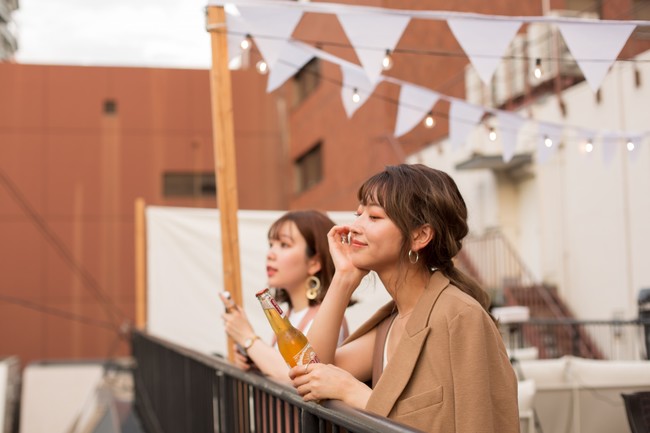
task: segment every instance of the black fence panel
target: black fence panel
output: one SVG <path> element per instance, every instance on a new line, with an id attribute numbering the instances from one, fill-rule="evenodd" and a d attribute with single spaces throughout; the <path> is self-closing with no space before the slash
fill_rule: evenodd
<path id="1" fill-rule="evenodd" d="M 137 365 L 134 370 L 135 406 L 147 433 L 360 433 L 415 433 L 419 431 L 382 417 L 352 408 L 338 401 L 326 401 L 320 404 L 306 402 L 291 388 L 271 380 L 257 373 L 244 372 L 222 359 L 197 352 L 140 332 L 134 332 L 132 336 L 132 353 Z"/>

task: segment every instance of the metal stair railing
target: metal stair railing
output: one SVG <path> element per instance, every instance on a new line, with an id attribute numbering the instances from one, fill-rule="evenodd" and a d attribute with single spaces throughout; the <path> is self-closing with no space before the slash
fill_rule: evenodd
<path id="1" fill-rule="evenodd" d="M 458 266 L 481 284 L 499 304 L 528 306 L 531 319 L 574 319 L 574 315 L 553 289 L 535 281 L 532 273 L 525 265 L 519 254 L 497 227 L 487 231 L 481 236 L 467 236 L 457 260 Z M 587 357 L 600 359 L 604 356 L 582 326 L 575 325 L 570 327 L 554 327 L 547 329 L 543 327 L 525 327 L 522 335 L 525 340 L 539 348 L 541 357 L 555 357 L 575 351 L 575 346 L 581 346 L 580 353 Z"/>

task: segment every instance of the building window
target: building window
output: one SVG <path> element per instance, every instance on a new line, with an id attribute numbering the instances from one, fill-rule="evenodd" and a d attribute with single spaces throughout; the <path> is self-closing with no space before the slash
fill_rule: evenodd
<path id="1" fill-rule="evenodd" d="M 111 99 L 108 99 L 104 101 L 104 113 L 107 114 L 111 115 L 116 114 L 117 110 L 117 105 L 116 101 Z"/>
<path id="2" fill-rule="evenodd" d="M 629 18 L 636 20 L 643 20 L 645 21 L 650 20 L 650 0 L 632 0 L 632 9 Z M 645 41 L 650 40 L 650 26 L 638 25 L 635 29 L 632 36 L 636 39 Z M 635 81 L 640 82 L 640 74 L 637 80 L 636 76 Z M 638 70 L 637 68 L 635 73 L 638 74 Z"/>
<path id="3" fill-rule="evenodd" d="M 192 198 L 215 197 L 216 191 L 215 174 L 212 172 L 167 172 L 163 174 L 163 197 L 187 197 Z"/>
<path id="4" fill-rule="evenodd" d="M 638 20 L 650 20 L 650 0 L 633 0 L 632 16 L 630 18 Z M 647 29 L 649 26 L 642 26 Z"/>
<path id="5" fill-rule="evenodd" d="M 295 75 L 292 81 L 294 90 L 293 107 L 296 107 L 302 103 L 318 86 L 320 82 L 320 70 L 321 68 L 319 59 L 315 57 L 302 67 Z"/>
<path id="6" fill-rule="evenodd" d="M 297 193 L 302 193 L 318 183 L 322 180 L 322 142 L 319 142 L 308 151 L 296 160 L 294 164 L 295 170 L 296 187 L 295 189 Z"/>
<path id="7" fill-rule="evenodd" d="M 567 10 L 575 11 L 579 13 L 597 13 L 599 18 L 602 14 L 602 0 L 567 0 L 565 4 L 566 11 Z"/>

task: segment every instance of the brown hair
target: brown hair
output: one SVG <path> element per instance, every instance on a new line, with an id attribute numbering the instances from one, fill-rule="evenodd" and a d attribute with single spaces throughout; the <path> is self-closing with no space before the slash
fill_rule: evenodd
<path id="1" fill-rule="evenodd" d="M 335 268 L 329 250 L 327 235 L 329 231 L 335 224 L 327 215 L 322 212 L 315 210 L 298 210 L 287 212 L 272 224 L 268 232 L 268 240 L 279 240 L 279 233 L 284 224 L 288 222 L 293 222 L 306 242 L 306 255 L 309 259 L 317 255 L 320 259 L 321 265 L 321 270 L 314 275 L 321 280 L 321 287 L 316 299 L 309 301 L 310 305 L 315 305 L 321 303 L 332 280 Z M 287 302 L 291 308 L 289 296 L 283 288 L 276 288 L 275 293 L 276 300 L 280 302 Z"/>
<path id="2" fill-rule="evenodd" d="M 483 290 L 478 283 L 455 267 L 453 260 L 462 247 L 462 240 L 468 233 L 466 205 L 453 179 L 446 173 L 421 164 L 402 164 L 394 166 L 387 166 L 385 170 L 371 177 L 359 188 L 358 197 L 360 203 L 366 205 L 372 203 L 380 205 L 402 233 L 403 240 L 400 266 L 405 266 L 410 248 L 410 235 L 412 231 L 426 224 L 430 225 L 434 231 L 433 239 L 420 251 L 418 265 L 429 269 L 435 268 L 441 271 L 454 285 L 474 298 L 489 312 L 490 300 L 488 293 Z"/>

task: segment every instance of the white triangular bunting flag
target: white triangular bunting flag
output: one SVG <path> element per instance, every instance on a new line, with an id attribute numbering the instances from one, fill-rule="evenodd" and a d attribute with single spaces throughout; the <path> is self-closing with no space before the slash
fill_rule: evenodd
<path id="1" fill-rule="evenodd" d="M 503 161 L 507 163 L 511 160 L 515 153 L 518 135 L 521 128 L 526 121 L 526 119 L 518 115 L 508 112 L 499 110 L 497 113 L 497 117 L 499 125 L 499 129 L 503 151 Z"/>
<path id="2" fill-rule="evenodd" d="M 284 50 L 285 50 L 289 39 L 301 19 L 303 12 L 298 9 L 257 6 L 238 6 L 241 16 L 254 40 L 257 47 L 271 70 Z"/>
<path id="3" fill-rule="evenodd" d="M 537 157 L 540 164 L 547 162 L 557 149 L 561 141 L 563 128 L 559 125 L 540 122 L 538 124 L 538 152 Z"/>
<path id="4" fill-rule="evenodd" d="M 482 81 L 486 84 L 490 84 L 493 75 L 510 43 L 523 23 L 519 21 L 508 21 L 481 19 L 454 19 L 446 20 L 456 39 L 473 65 Z"/>
<path id="5" fill-rule="evenodd" d="M 484 109 L 457 99 L 452 99 L 449 111 L 449 139 L 451 143 L 452 150 L 455 150 L 464 145 L 469 134 L 474 128 L 484 113 Z"/>
<path id="6" fill-rule="evenodd" d="M 602 136 L 602 144 L 603 148 L 602 155 L 603 161 L 606 166 L 611 164 L 617 152 L 621 145 L 621 139 L 618 134 L 609 132 L 605 132 Z"/>
<path id="7" fill-rule="evenodd" d="M 371 82 L 377 82 L 382 72 L 382 61 L 386 54 L 386 50 L 393 51 L 411 19 L 407 16 L 386 14 L 364 14 L 352 13 L 346 14 L 338 13 L 338 19 L 346 34 Z"/>
<path id="8" fill-rule="evenodd" d="M 288 79 L 294 75 L 299 70 L 311 59 L 313 58 L 313 54 L 294 44 L 289 43 L 282 52 L 278 60 L 270 71 L 267 83 L 267 93 L 271 92 L 283 84 Z"/>
<path id="9" fill-rule="evenodd" d="M 608 71 L 637 25 L 632 24 L 588 23 L 557 23 L 560 31 L 572 55 L 575 59 L 593 92 L 599 89 Z"/>
<path id="10" fill-rule="evenodd" d="M 405 84 L 401 86 L 394 136 L 399 137 L 405 134 L 415 127 L 432 108 L 441 96 L 437 93 L 432 91 L 418 86 Z"/>
<path id="11" fill-rule="evenodd" d="M 341 63 L 341 67 L 343 78 L 341 93 L 342 100 L 346 114 L 349 118 L 353 115 L 355 111 L 363 105 L 370 96 L 376 87 L 376 83 L 371 83 L 364 70 L 356 65 Z"/>

